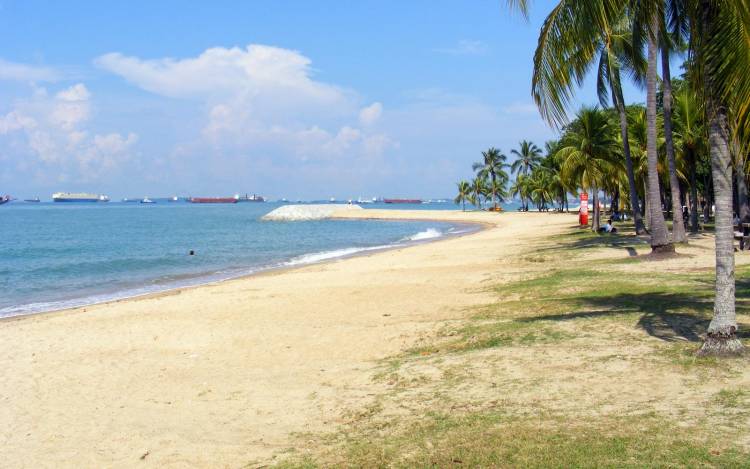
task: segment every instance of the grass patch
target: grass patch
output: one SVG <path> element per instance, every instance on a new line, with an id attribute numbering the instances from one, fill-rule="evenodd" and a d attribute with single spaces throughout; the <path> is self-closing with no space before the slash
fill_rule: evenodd
<path id="1" fill-rule="evenodd" d="M 728 408 L 746 408 L 746 402 L 750 396 L 750 391 L 743 389 L 723 389 L 716 395 L 716 401 L 721 405 Z"/>
<path id="2" fill-rule="evenodd" d="M 601 419 L 595 421 L 554 419 L 548 420 L 519 420 L 495 411 L 471 413 L 458 416 L 441 413 L 429 413 L 420 420 L 391 431 L 384 435 L 374 432 L 356 436 L 342 435 L 338 444 L 323 454 L 285 462 L 280 466 L 288 468 L 347 467 L 411 468 L 416 467 L 712 467 L 745 467 L 750 455 L 737 450 L 724 448 L 716 435 L 714 441 L 698 437 L 694 429 L 678 428 L 668 421 L 652 415 Z"/>
<path id="3" fill-rule="evenodd" d="M 514 320 L 503 320 L 501 321 L 472 321 L 457 329 L 453 328 L 448 332 L 441 333 L 443 340 L 438 343 L 413 348 L 407 353 L 411 356 L 425 356 L 440 353 L 453 353 L 468 352 L 499 347 L 516 346 L 528 346 L 551 343 L 569 339 L 575 336 L 559 329 L 553 324 L 535 324 Z"/>

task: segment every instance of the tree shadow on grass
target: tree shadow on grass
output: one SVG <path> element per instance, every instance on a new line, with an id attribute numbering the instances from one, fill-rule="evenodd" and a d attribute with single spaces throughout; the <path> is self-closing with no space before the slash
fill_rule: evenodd
<path id="1" fill-rule="evenodd" d="M 586 231 L 576 231 L 576 232 L 565 234 L 556 238 L 557 244 L 542 248 L 541 251 L 555 252 L 561 250 L 581 250 L 595 248 L 611 248 L 619 250 L 627 250 L 629 256 L 637 255 L 636 248 L 646 246 L 650 243 L 645 238 L 639 237 L 632 234 L 611 234 L 603 233 L 597 234 Z"/>
<path id="2" fill-rule="evenodd" d="M 638 294 L 619 293 L 612 295 L 581 296 L 568 300 L 559 300 L 572 302 L 579 311 L 566 314 L 555 314 L 519 319 L 524 322 L 545 321 L 565 321 L 586 318 L 590 319 L 601 318 L 610 318 L 641 313 L 637 325 L 650 335 L 668 342 L 679 341 L 700 342 L 709 325 L 713 306 L 713 298 L 703 293 L 677 293 L 649 292 Z M 750 324 L 739 324 L 738 337 L 745 339 L 750 338 Z M 737 302 L 737 313 L 750 313 L 750 306 L 745 302 Z M 750 288 L 745 284 L 742 288 Z M 748 284 L 747 280 L 741 283 Z"/>

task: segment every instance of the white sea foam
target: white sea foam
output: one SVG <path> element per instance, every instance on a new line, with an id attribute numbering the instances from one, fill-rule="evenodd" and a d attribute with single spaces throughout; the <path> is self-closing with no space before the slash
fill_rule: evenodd
<path id="1" fill-rule="evenodd" d="M 362 210 L 362 206 L 351 204 L 319 204 L 311 205 L 286 205 L 278 208 L 270 212 L 262 217 L 263 220 L 272 221 L 296 221 L 319 220 L 328 218 L 335 212 L 346 210 Z"/>
<path id="2" fill-rule="evenodd" d="M 428 228 L 427 230 L 419 232 L 404 239 L 411 241 L 418 241 L 437 238 L 443 236 L 442 232 L 436 229 L 432 228 Z"/>
<path id="3" fill-rule="evenodd" d="M 341 249 L 307 254 L 293 258 L 285 263 L 286 266 L 303 265 L 349 256 L 362 252 L 387 249 L 393 247 L 398 246 L 398 244 L 393 244 L 391 245 L 387 245 L 367 247 L 357 248 L 345 248 Z"/>

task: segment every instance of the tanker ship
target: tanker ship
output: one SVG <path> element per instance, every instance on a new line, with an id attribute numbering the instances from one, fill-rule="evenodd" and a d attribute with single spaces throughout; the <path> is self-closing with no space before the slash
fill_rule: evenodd
<path id="1" fill-rule="evenodd" d="M 52 195 L 53 202 L 109 202 L 109 198 L 105 195 L 86 193 L 77 193 L 57 192 Z"/>

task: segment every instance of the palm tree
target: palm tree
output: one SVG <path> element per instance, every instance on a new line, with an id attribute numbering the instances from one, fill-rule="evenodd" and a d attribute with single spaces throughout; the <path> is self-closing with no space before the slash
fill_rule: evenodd
<path id="1" fill-rule="evenodd" d="M 539 166 L 532 174 L 530 180 L 530 195 L 536 206 L 539 211 L 548 210 L 547 203 L 555 199 L 555 187 L 553 182 L 552 171 L 547 168 Z"/>
<path id="2" fill-rule="evenodd" d="M 512 196 L 518 196 L 521 200 L 521 211 L 527 211 L 528 209 L 526 201 L 529 197 L 530 193 L 529 186 L 529 177 L 522 174 L 516 176 L 516 178 L 510 190 Z"/>
<path id="3" fill-rule="evenodd" d="M 708 120 L 708 132 L 716 211 L 715 215 L 716 289 L 713 317 L 709 325 L 705 341 L 698 353 L 702 355 L 736 355 L 744 353 L 744 347 L 736 336 L 737 327 L 735 304 L 734 248 L 732 210 L 732 173 L 728 117 L 730 111 L 734 113 L 740 132 L 744 133 L 743 122 L 750 122 L 750 63 L 747 48 L 750 43 L 750 32 L 745 25 L 750 24 L 750 5 L 741 1 L 725 1 L 720 4 L 710 0 L 700 0 L 699 7 L 700 18 L 696 18 L 698 33 L 696 48 L 699 64 L 702 69 L 703 90 Z M 727 102 L 733 102 L 734 108 L 727 108 Z"/>
<path id="4" fill-rule="evenodd" d="M 471 191 L 473 200 L 480 210 L 482 210 L 482 197 L 485 197 L 489 192 L 486 178 L 479 175 L 473 179 L 471 183 Z"/>
<path id="5" fill-rule="evenodd" d="M 657 144 L 657 114 L 656 91 L 657 73 L 656 69 L 657 61 L 657 38 L 659 27 L 659 18 L 653 11 L 650 21 L 650 27 L 647 33 L 648 39 L 648 64 L 646 77 L 647 99 L 646 107 L 647 127 L 648 195 L 650 201 L 649 212 L 652 252 L 661 253 L 674 252 L 674 245 L 668 240 L 668 233 L 661 205 L 661 190 L 659 182 Z"/>
<path id="6" fill-rule="evenodd" d="M 487 151 L 482 152 L 483 162 L 473 163 L 473 170 L 478 171 L 479 175 L 485 178 L 489 176 L 491 183 L 490 188 L 492 192 L 492 203 L 495 210 L 497 206 L 496 198 L 498 194 L 497 189 L 502 188 L 497 185 L 498 180 L 503 180 L 507 181 L 508 175 L 504 172 L 503 168 L 508 166 L 506 165 L 507 157 L 501 151 L 491 146 Z"/>
<path id="7" fill-rule="evenodd" d="M 670 53 L 673 40 L 666 32 L 666 25 L 664 23 L 661 29 L 661 49 L 663 105 L 663 115 L 665 146 L 668 165 L 671 196 L 673 225 L 672 232 L 672 242 L 688 242 L 683 221 L 680 188 L 677 176 L 672 127 L 672 82 L 670 70 Z M 682 29 L 679 24 L 675 29 L 676 34 L 671 35 L 679 37 Z"/>
<path id="8" fill-rule="evenodd" d="M 562 179 L 575 182 L 576 186 L 593 193 L 594 214 L 592 224 L 592 230 L 598 231 L 600 218 L 599 213 L 599 201 L 598 194 L 605 181 L 605 175 L 612 172 L 617 163 L 617 140 L 605 113 L 597 108 L 584 107 L 579 111 L 575 120 L 565 128 L 565 132 L 562 139 L 562 148 L 557 152 L 556 157 L 560 162 Z"/>
<path id="9" fill-rule="evenodd" d="M 640 84 L 645 67 L 645 62 L 638 48 L 633 46 L 630 21 L 626 15 L 625 3 L 585 2 L 578 0 L 561 0 L 545 20 L 534 57 L 534 68 L 532 82 L 532 92 L 542 115 L 553 125 L 563 125 L 567 119 L 566 107 L 571 100 L 575 87 L 581 83 L 591 66 L 598 58 L 597 77 L 597 88 L 601 105 L 606 106 L 610 95 L 618 116 L 628 180 L 629 195 L 633 218 L 637 234 L 645 233 L 629 144 L 628 127 L 620 73 L 627 72 Z"/>
<path id="10" fill-rule="evenodd" d="M 684 85 L 674 96 L 675 111 L 674 116 L 676 146 L 685 165 L 688 169 L 690 191 L 689 195 L 690 205 L 690 229 L 692 233 L 698 233 L 698 206 L 697 177 L 696 173 L 699 154 L 705 146 L 704 137 L 705 129 L 702 122 L 703 112 L 701 104 L 694 91 Z"/>
<path id="11" fill-rule="evenodd" d="M 518 158 L 511 164 L 511 171 L 516 174 L 528 175 L 538 166 L 542 159 L 542 150 L 533 143 L 525 140 L 522 140 L 519 145 L 519 150 L 512 149 L 510 152 Z"/>
<path id="12" fill-rule="evenodd" d="M 471 186 L 468 181 L 462 180 L 457 183 L 458 194 L 454 200 L 455 204 L 462 204 L 462 211 L 466 212 L 465 211 L 465 205 L 466 201 L 470 201 L 471 197 Z"/>

